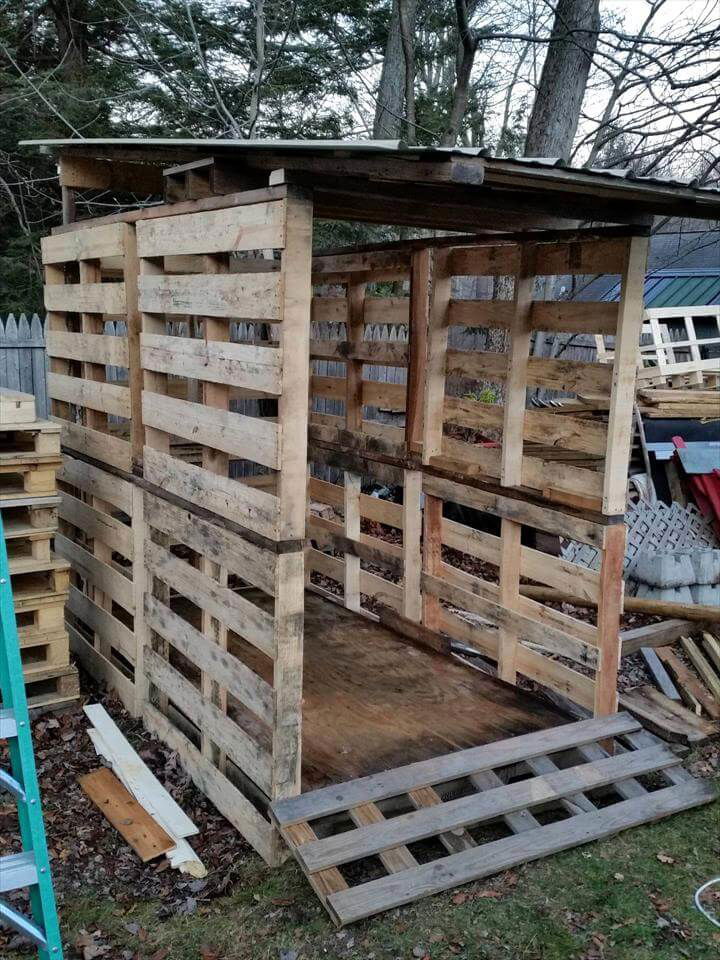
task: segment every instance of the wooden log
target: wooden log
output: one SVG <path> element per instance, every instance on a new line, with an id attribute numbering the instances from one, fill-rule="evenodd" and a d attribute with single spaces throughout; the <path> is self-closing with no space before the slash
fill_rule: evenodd
<path id="1" fill-rule="evenodd" d="M 696 622 L 720 623 L 720 608 L 707 605 L 691 604 L 657 600 L 649 598 L 626 597 L 624 601 L 625 612 L 635 612 L 690 620 Z M 522 594 L 544 602 L 564 602 L 578 606 L 592 608 L 597 607 L 597 603 L 592 600 L 575 597 L 555 589 L 522 584 L 521 589 Z"/>

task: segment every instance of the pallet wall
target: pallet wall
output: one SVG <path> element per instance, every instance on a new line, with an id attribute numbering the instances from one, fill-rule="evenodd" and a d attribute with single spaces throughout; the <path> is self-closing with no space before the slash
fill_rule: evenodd
<path id="1" fill-rule="evenodd" d="M 136 297 L 137 265 L 134 228 L 129 224 L 118 222 L 46 237 L 42 241 L 42 256 L 45 272 L 45 305 L 48 312 L 47 352 L 50 359 L 48 390 L 54 416 L 61 420 L 64 429 L 63 442 L 84 455 L 127 471 L 132 469 L 133 441 L 138 444 L 141 431 L 140 402 L 137 356 L 139 332 Z M 115 335 L 118 320 L 125 325 L 125 336 Z M 134 379 L 129 373 L 131 366 L 135 373 Z"/>
<path id="2" fill-rule="evenodd" d="M 600 714 L 615 711 L 624 526 L 618 522 L 625 509 L 635 375 L 635 350 L 642 320 L 642 286 L 647 248 L 645 237 L 577 237 L 571 241 L 507 242 L 318 257 L 314 262 L 314 317 L 345 324 L 345 339 L 311 343 L 311 356 L 345 360 L 345 377 L 311 378 L 311 396 L 342 398 L 344 416 L 311 414 L 310 453 L 313 463 L 345 470 L 343 486 L 311 479 L 309 525 L 312 542 L 308 565 L 321 589 L 324 579 L 347 606 L 381 615 L 386 607 L 402 617 L 395 626 L 426 641 L 433 632 L 474 648 L 497 663 L 500 677 L 511 683 L 521 674 Z M 613 366 L 535 355 L 534 332 L 567 334 L 612 333 L 618 345 Z M 622 294 L 620 304 L 541 299 L 550 277 L 570 277 L 578 285 L 598 274 L 619 275 Z M 527 408 L 529 395 L 536 386 L 561 391 L 608 410 L 603 422 L 574 414 Z M 599 604 L 591 623 L 521 593 L 525 584 L 552 588 Z M 558 556 L 561 539 L 597 544 L 604 558 L 599 573 L 565 562 Z M 447 347 L 451 328 L 486 327 L 496 351 L 457 350 Z M 362 338 L 370 316 L 374 322 L 410 324 L 409 343 L 372 343 Z M 405 368 L 407 384 L 374 384 L 365 377 L 369 362 Z M 404 429 L 368 418 L 368 409 L 384 390 L 383 404 L 406 413 Z M 378 503 L 365 494 L 373 481 L 395 487 L 397 503 Z M 496 290 L 494 299 L 461 299 L 467 276 L 478 279 L 475 288 Z M 383 539 L 374 538 L 368 522 L 382 511 Z M 322 516 L 317 504 L 330 504 L 337 515 Z M 410 515 L 417 518 L 409 532 L 402 528 Z"/>
<path id="3" fill-rule="evenodd" d="M 88 670 L 118 692 L 127 707 L 177 750 L 194 779 L 270 863 L 283 857 L 277 832 L 261 812 L 269 800 L 293 794 L 299 790 L 305 513 L 307 478 L 307 417 L 312 207 L 302 194 L 279 187 L 229 200 L 152 210 L 149 217 L 110 224 L 82 226 L 44 242 L 51 338 L 53 413 L 62 422 L 66 458 L 62 473 L 60 552 L 73 564 L 73 585 L 66 615 L 76 651 Z M 230 342 L 231 326 L 252 329 L 265 322 L 272 334 L 262 342 Z M 107 319 L 125 321 L 128 337 L 107 336 Z M 258 466 L 260 475 L 236 478 L 238 460 Z M 245 398 L 259 399 L 254 417 L 236 411 Z"/>
<path id="4" fill-rule="evenodd" d="M 137 716 L 141 711 L 140 688 L 137 684 L 138 650 L 135 622 L 143 603 L 143 552 L 142 495 L 133 483 L 77 458 L 66 456 L 59 474 L 61 503 L 59 507 L 60 529 L 56 539 L 56 549 L 71 563 L 73 573 L 66 610 L 66 624 L 73 651 L 89 673 L 115 690 L 128 710 Z"/>

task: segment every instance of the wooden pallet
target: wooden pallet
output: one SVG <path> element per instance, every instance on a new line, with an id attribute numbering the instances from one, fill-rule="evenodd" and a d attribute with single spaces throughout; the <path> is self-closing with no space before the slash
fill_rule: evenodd
<path id="1" fill-rule="evenodd" d="M 33 496 L 43 497 L 53 495 L 56 490 L 56 472 L 61 464 L 60 456 L 38 459 L 33 454 L 23 458 L 3 460 L 0 453 L 0 503 L 4 506 L 8 504 L 12 505 Z"/>
<path id="2" fill-rule="evenodd" d="M 65 629 L 36 634 L 21 641 L 21 656 L 25 675 L 29 676 L 41 669 L 45 670 L 63 668 L 68 666 L 70 662 L 70 655 L 69 638 Z"/>
<path id="3" fill-rule="evenodd" d="M 64 622 L 64 613 L 67 596 L 67 590 L 53 591 L 47 584 L 32 577 L 25 576 L 21 584 L 14 587 L 14 605 L 21 645 L 25 636 L 30 636 L 37 632 L 45 632 L 61 628 Z"/>
<path id="4" fill-rule="evenodd" d="M 31 423 L 0 423 L 0 462 L 7 462 L 16 457 L 21 461 L 27 458 L 60 458 L 60 425 L 51 421 L 37 420 Z"/>
<path id="5" fill-rule="evenodd" d="M 38 561 L 26 558 L 20 558 L 16 567 L 10 561 L 10 570 L 14 591 L 25 597 L 27 590 L 54 593 L 66 593 L 69 587 L 70 563 L 52 553 L 48 560 Z"/>
<path id="6" fill-rule="evenodd" d="M 28 707 L 32 710 L 40 708 L 59 708 L 73 703 L 80 695 L 78 670 L 73 666 L 66 666 L 61 668 L 43 668 L 25 675 L 25 683 L 28 703 Z"/>
<path id="7" fill-rule="evenodd" d="M 50 562 L 51 558 L 52 539 L 57 528 L 57 505 L 60 500 L 56 497 L 29 498 L 25 503 L 5 508 L 3 514 L 6 542 L 11 573 L 31 572 Z"/>
<path id="8" fill-rule="evenodd" d="M 712 784 L 692 778 L 679 764 L 678 757 L 627 713 L 608 718 L 579 722 L 462 751 L 272 803 L 270 812 L 314 889 L 337 925 L 344 925 L 483 877 L 708 802 L 717 794 Z M 605 748 L 609 738 L 614 738 L 611 754 Z M 647 785 L 639 779 L 653 774 Z"/>

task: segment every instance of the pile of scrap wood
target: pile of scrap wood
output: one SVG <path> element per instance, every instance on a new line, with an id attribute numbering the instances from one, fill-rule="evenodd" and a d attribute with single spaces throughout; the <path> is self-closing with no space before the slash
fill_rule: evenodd
<path id="1" fill-rule="evenodd" d="M 171 866 L 196 877 L 204 877 L 207 872 L 186 838 L 197 833 L 197 828 L 144 763 L 100 704 L 92 704 L 83 709 L 93 725 L 88 731 L 97 752 L 111 767 L 103 767 L 79 779 L 81 788 L 141 858 L 145 863 L 165 854 Z"/>
<path id="2" fill-rule="evenodd" d="M 711 390 L 672 388 L 647 388 L 638 390 L 637 397 L 640 411 L 643 416 L 651 418 L 683 418 L 704 420 L 720 419 L 720 393 L 716 390 Z"/>
<path id="3" fill-rule="evenodd" d="M 621 703 L 651 726 L 662 731 L 664 736 L 687 743 L 700 742 L 720 734 L 720 643 L 716 636 L 704 630 L 697 638 L 683 633 L 683 623 L 656 624 L 633 631 L 627 631 L 623 638 L 623 653 L 636 651 L 638 642 L 648 644 L 639 648 L 654 683 L 638 687 L 621 696 Z M 678 632 L 682 632 L 677 641 L 668 644 L 669 638 L 676 636 Z"/>

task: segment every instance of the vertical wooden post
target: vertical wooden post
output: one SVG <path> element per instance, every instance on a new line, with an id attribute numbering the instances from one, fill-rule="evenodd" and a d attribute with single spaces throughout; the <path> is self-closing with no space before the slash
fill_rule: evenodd
<path id="1" fill-rule="evenodd" d="M 632 414 L 635 397 L 636 367 L 640 335 L 643 321 L 644 283 L 649 241 L 648 237 L 634 237 L 629 240 L 628 256 L 622 280 L 613 366 L 612 390 L 609 410 L 603 496 L 603 514 L 624 514 L 627 500 L 627 469 L 632 439 Z"/>
<path id="2" fill-rule="evenodd" d="M 422 455 L 423 463 L 429 463 L 431 458 L 440 455 L 442 451 L 443 423 L 448 333 L 448 312 L 451 294 L 450 249 L 443 249 L 434 251 L 433 282 L 430 300 L 430 308 L 423 411 L 423 448 Z"/>
<path id="3" fill-rule="evenodd" d="M 363 414 L 363 360 L 351 359 L 361 347 L 364 337 L 364 312 L 366 283 L 349 282 L 347 286 L 347 316 L 346 327 L 349 357 L 346 361 L 346 429 L 351 430 L 361 430 Z"/>
<path id="4" fill-rule="evenodd" d="M 311 296 L 312 202 L 308 195 L 289 185 L 285 205 L 285 244 L 281 261 L 282 293 L 280 331 L 282 358 L 281 394 L 278 401 L 278 424 L 280 432 L 280 459 L 277 489 L 280 516 L 279 539 L 304 540 L 307 504 L 307 449 Z M 274 706 L 271 799 L 298 794 L 301 782 L 301 738 L 304 594 L 304 551 L 301 543 L 297 549 L 284 548 L 275 557 L 274 641 L 275 655 L 273 672 Z"/>
<path id="5" fill-rule="evenodd" d="M 520 263 L 514 286 L 514 307 L 509 340 L 505 389 L 501 468 L 501 483 L 506 486 L 521 486 L 522 480 L 523 441 L 527 383 L 527 372 L 531 334 L 530 317 L 535 276 L 535 244 L 523 243 L 520 248 Z"/>
<path id="6" fill-rule="evenodd" d="M 135 695 L 133 716 L 142 717 L 144 704 L 148 702 L 148 681 L 144 669 L 144 651 L 149 639 L 145 617 L 145 594 L 147 586 L 147 569 L 145 557 L 146 526 L 144 516 L 144 491 L 138 485 L 132 484 L 132 523 L 133 555 L 132 570 L 135 611 L 133 621 L 133 632 L 135 640 L 135 665 L 134 669 Z"/>
<path id="7" fill-rule="evenodd" d="M 62 221 L 63 225 L 68 225 L 76 220 L 76 190 L 62 185 L 61 190 L 62 216 Z"/>
<path id="8" fill-rule="evenodd" d="M 360 510 L 361 476 L 347 471 L 344 474 L 344 534 L 350 540 L 358 542 L 360 538 Z M 360 610 L 360 557 L 346 552 L 344 556 L 345 566 L 344 591 L 344 601 L 347 608 L 353 610 Z"/>
<path id="9" fill-rule="evenodd" d="M 124 277 L 126 301 L 126 316 L 128 355 L 128 384 L 130 392 L 131 419 L 130 430 L 133 463 L 137 466 L 141 463 L 144 440 L 142 409 L 142 370 L 140 354 L 140 342 L 141 320 L 139 311 L 138 288 L 139 264 L 137 254 L 136 228 L 134 224 L 123 224 L 124 265 Z"/>
<path id="10" fill-rule="evenodd" d="M 404 475 L 403 500 L 403 579 L 402 612 L 404 617 L 418 623 L 422 621 L 422 597 L 421 586 L 422 564 L 421 541 L 422 519 L 422 472 L 405 470 Z"/>
<path id="11" fill-rule="evenodd" d="M 280 503 L 280 522 L 279 539 L 303 539 L 305 535 L 307 472 L 307 449 L 311 291 L 312 221 L 312 201 L 296 188 L 289 185 L 286 206 L 286 242 L 282 257 L 281 269 L 283 298 L 280 331 L 282 358 L 282 375 L 281 394 L 278 400 L 278 421 L 281 447 L 278 492 Z"/>
<path id="12" fill-rule="evenodd" d="M 596 716 L 606 716 L 616 712 L 618 703 L 617 678 L 621 655 L 620 623 L 623 607 L 624 591 L 623 568 L 626 539 L 626 527 L 623 522 L 606 527 L 601 563 L 597 629 L 599 654 L 596 674 L 594 712 Z"/>
<path id="13" fill-rule="evenodd" d="M 151 393 L 167 394 L 168 374 L 149 370 L 142 370 L 142 386 L 141 409 L 144 402 L 144 396 L 146 392 Z M 160 430 L 150 427 L 144 427 L 144 443 L 154 449 L 169 454 L 170 446 L 170 435 Z M 142 333 L 148 333 L 166 335 L 166 320 L 164 314 L 140 312 Z M 163 275 L 162 259 L 144 259 L 139 260 L 139 285 L 142 285 L 142 276 L 152 276 Z"/>
<path id="14" fill-rule="evenodd" d="M 228 385 L 201 381 L 201 398 L 204 405 L 225 411 L 229 410 L 230 389 Z M 225 479 L 228 475 L 230 458 L 227 453 L 203 445 L 202 456 L 202 468 Z M 203 609 L 201 620 L 201 631 L 210 641 L 227 650 L 227 628 L 224 623 Z M 204 698 L 212 702 L 224 714 L 227 710 L 227 691 L 201 671 L 201 689 Z M 229 321 L 206 316 L 202 319 L 205 342 L 229 341 Z M 200 570 L 222 586 L 226 586 L 228 578 L 227 570 L 205 557 L 201 557 Z M 209 275 L 228 273 L 228 259 L 226 255 L 205 255 L 203 259 L 204 272 Z M 224 769 L 225 757 L 201 730 L 201 752 L 215 763 L 220 769 Z"/>
<path id="15" fill-rule="evenodd" d="M 301 715 L 303 668 L 304 574 L 304 554 L 302 550 L 279 554 L 276 558 L 274 620 L 274 640 L 276 649 L 273 676 L 275 703 L 272 752 L 272 799 L 295 795 L 300 792 L 301 760 Z"/>
<path id="16" fill-rule="evenodd" d="M 407 448 L 410 453 L 418 453 L 422 450 L 423 428 L 423 411 L 425 387 L 430 296 L 431 271 L 433 262 L 431 249 L 426 247 L 412 252 L 411 257 L 410 284 L 410 303 L 406 416 L 405 437 Z"/>
<path id="17" fill-rule="evenodd" d="M 499 569 L 500 585 L 500 602 L 503 608 L 512 610 L 517 607 L 519 599 L 521 548 L 521 535 L 522 527 L 520 523 L 503 518 L 501 524 L 500 565 Z M 499 628 L 498 659 L 498 675 L 504 682 L 516 684 L 516 666 L 518 638 L 515 629 L 502 622 Z"/>
<path id="18" fill-rule="evenodd" d="M 423 572 L 434 577 L 441 576 L 442 548 L 442 519 L 443 499 L 426 494 L 424 500 L 423 525 Z M 439 631 L 441 607 L 439 598 L 430 595 L 423 590 L 423 623 L 429 630 Z"/>
<path id="19" fill-rule="evenodd" d="M 100 260 L 79 260 L 79 279 L 81 284 L 96 284 L 102 281 Z M 80 317 L 82 334 L 103 335 L 106 326 L 103 314 L 81 312 Z M 102 411 L 85 408 L 83 415 L 83 424 L 91 429 L 98 429 L 108 433 L 108 414 Z M 106 382 L 106 365 L 84 361 L 81 365 L 83 380 L 102 383 Z M 101 540 L 93 537 L 91 551 L 98 560 L 108 565 L 112 564 L 112 548 Z M 104 592 L 96 586 L 87 587 L 91 598 L 97 606 L 109 612 L 112 608 L 112 597 Z M 105 659 L 111 658 L 111 645 L 103 633 L 95 631 L 95 639 L 97 648 Z M 92 495 L 89 500 L 92 507 L 104 513 L 112 513 L 112 504 Z"/>
<path id="20" fill-rule="evenodd" d="M 63 285 L 65 281 L 65 266 L 56 264 L 45 264 L 44 269 L 45 285 Z M 49 311 L 48 316 L 48 330 L 62 333 L 68 332 L 68 321 L 66 312 Z M 57 373 L 69 376 L 73 361 L 54 357 L 49 358 L 49 369 L 51 373 Z M 50 407 L 50 413 L 65 420 L 71 420 L 70 404 L 51 398 Z"/>

